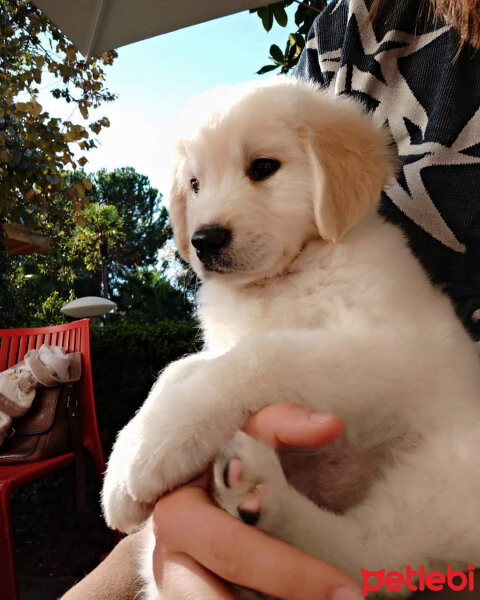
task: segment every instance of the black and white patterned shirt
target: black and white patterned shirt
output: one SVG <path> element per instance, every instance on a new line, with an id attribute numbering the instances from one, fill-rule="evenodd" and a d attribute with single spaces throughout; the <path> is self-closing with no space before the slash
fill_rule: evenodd
<path id="1" fill-rule="evenodd" d="M 407 234 L 412 248 L 434 281 L 441 284 L 454 302 L 457 312 L 474 339 L 480 340 L 480 52 L 465 44 L 458 57 L 459 38 L 453 27 L 427 16 L 423 20 L 417 21 L 418 0 L 384 1 L 373 23 L 368 16 L 371 0 L 333 0 L 316 20 L 309 34 L 306 47 L 294 75 L 321 83 L 333 93 L 357 97 L 388 124 L 402 165 L 397 181 L 383 193 L 380 211 L 388 220 L 401 226 Z"/>

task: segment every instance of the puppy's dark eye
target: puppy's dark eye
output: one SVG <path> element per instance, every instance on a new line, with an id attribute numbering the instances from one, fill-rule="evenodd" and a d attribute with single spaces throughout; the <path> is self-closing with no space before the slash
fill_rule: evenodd
<path id="1" fill-rule="evenodd" d="M 268 158 L 260 158 L 253 161 L 250 166 L 247 172 L 248 177 L 253 181 L 261 181 L 271 176 L 280 168 L 281 164 L 279 160 Z"/>
<path id="2" fill-rule="evenodd" d="M 196 178 L 192 178 L 190 181 L 191 187 L 193 191 L 195 194 L 198 193 L 199 189 L 199 183 L 197 179 Z"/>

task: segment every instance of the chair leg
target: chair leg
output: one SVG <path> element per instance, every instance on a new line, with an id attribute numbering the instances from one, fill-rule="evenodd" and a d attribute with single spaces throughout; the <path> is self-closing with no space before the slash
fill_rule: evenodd
<path id="1" fill-rule="evenodd" d="M 76 506 L 77 512 L 81 520 L 86 520 L 87 511 L 86 477 L 86 469 L 84 451 L 83 447 L 80 447 L 75 453 L 75 459 L 74 464 L 75 468 L 76 492 Z"/>
<path id="2" fill-rule="evenodd" d="M 0 585 L 0 596 L 1 600 L 19 600 L 19 595 L 15 569 L 14 558 L 13 538 L 12 533 L 9 504 L 9 489 L 6 485 L 0 484 Z"/>
<path id="3" fill-rule="evenodd" d="M 103 456 L 103 451 L 100 445 L 94 440 L 88 440 L 88 442 L 85 446 L 91 456 L 94 463 L 95 470 L 99 481 L 101 486 L 103 483 L 104 475 L 106 467 L 105 462 Z"/>

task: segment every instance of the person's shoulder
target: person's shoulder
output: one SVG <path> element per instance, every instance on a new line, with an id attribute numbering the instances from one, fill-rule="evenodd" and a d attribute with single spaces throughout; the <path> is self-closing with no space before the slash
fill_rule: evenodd
<path id="1" fill-rule="evenodd" d="M 332 0 L 326 7 L 317 17 L 314 22 L 309 36 L 321 41 L 321 45 L 322 51 L 328 51 L 340 47 L 344 38 L 350 12 L 352 8 L 351 4 L 356 4 L 356 0 Z"/>
<path id="2" fill-rule="evenodd" d="M 312 25 L 306 39 L 305 48 L 293 73 L 295 77 L 303 79 L 307 81 L 314 81 L 319 84 L 328 86 L 329 82 L 328 72 L 321 68 L 318 57 L 322 54 L 332 52 L 338 54 L 338 49 L 342 47 L 349 15 L 349 0 L 334 0 L 328 4 L 324 10 L 317 16 Z M 336 55 L 335 59 L 339 59 Z"/>

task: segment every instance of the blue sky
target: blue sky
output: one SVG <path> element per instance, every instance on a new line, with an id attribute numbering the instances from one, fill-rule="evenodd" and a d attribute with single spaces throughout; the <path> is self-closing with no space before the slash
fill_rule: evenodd
<path id="1" fill-rule="evenodd" d="M 97 116 L 108 116 L 112 126 L 99 134 L 99 147 L 86 155 L 89 160 L 85 168 L 88 172 L 102 168 L 111 169 L 128 165 L 149 177 L 153 185 L 162 192 L 166 192 L 168 177 L 165 171 L 165 139 L 170 125 L 188 99 L 217 85 L 234 84 L 258 77 L 254 72 L 268 62 L 269 47 L 273 43 L 284 46 L 289 32 L 296 29 L 293 19 L 294 6 L 290 7 L 288 25 L 283 29 L 276 24 L 268 34 L 256 15 L 243 12 L 136 43 L 119 49 L 119 57 L 107 72 L 106 82 L 110 90 L 120 96 L 116 101 L 101 108 Z M 58 102 L 48 97 L 45 89 L 40 99 L 42 105 L 54 114 L 59 113 Z M 65 106 L 60 116 L 68 117 L 72 108 Z M 82 121 L 77 113 L 72 119 Z"/>

